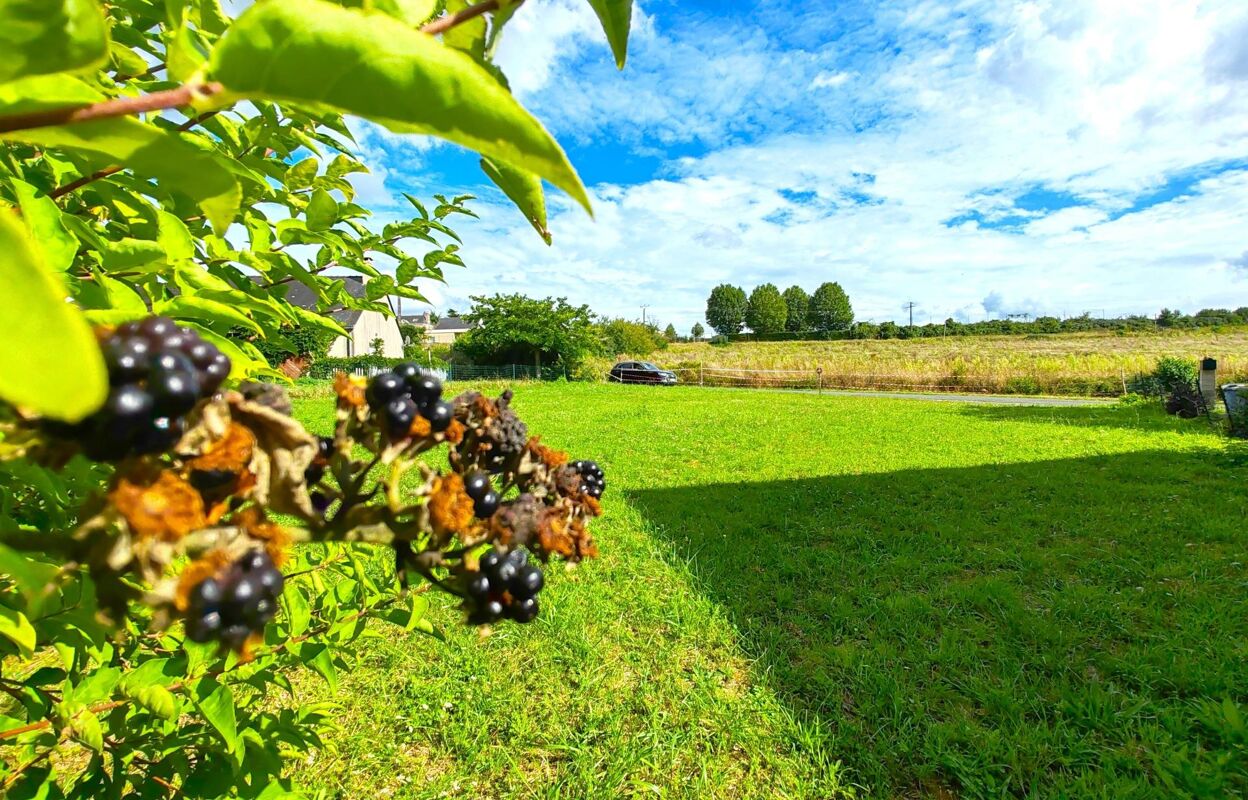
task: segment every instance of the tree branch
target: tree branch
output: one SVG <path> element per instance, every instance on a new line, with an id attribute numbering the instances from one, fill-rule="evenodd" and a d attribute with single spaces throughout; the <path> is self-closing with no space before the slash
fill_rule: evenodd
<path id="1" fill-rule="evenodd" d="M 63 186 L 59 187 L 49 192 L 49 198 L 55 199 L 72 192 L 92 182 L 115 174 L 123 169 L 123 165 L 112 165 L 89 175 L 81 177 Z M 210 111 L 185 121 L 176 128 L 180 132 L 188 130 L 192 127 L 216 115 L 219 111 Z"/>
<path id="2" fill-rule="evenodd" d="M 72 124 L 187 106 L 196 98 L 206 98 L 221 93 L 225 88 L 217 82 L 199 85 L 185 85 L 177 88 L 135 97 L 117 98 L 83 106 L 51 109 L 0 117 L 0 133 L 44 127 Z"/>
<path id="3" fill-rule="evenodd" d="M 454 14 L 441 17 L 430 22 L 421 27 L 420 31 L 430 35 L 437 35 L 485 13 L 498 10 L 500 4 L 499 0 L 486 0 L 484 2 L 468 7 Z M 516 5 L 520 4 L 524 0 L 519 0 Z"/>

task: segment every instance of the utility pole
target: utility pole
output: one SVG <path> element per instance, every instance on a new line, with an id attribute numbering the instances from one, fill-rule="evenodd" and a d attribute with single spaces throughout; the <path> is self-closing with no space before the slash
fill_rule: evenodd
<path id="1" fill-rule="evenodd" d="M 641 306 L 642 314 L 642 324 L 645 325 L 646 321 L 646 310 L 651 306 L 642 304 Z"/>
<path id="2" fill-rule="evenodd" d="M 917 304 L 913 301 L 909 301 L 906 306 L 909 312 L 909 326 L 913 327 L 914 324 L 913 319 L 913 310 Z"/>

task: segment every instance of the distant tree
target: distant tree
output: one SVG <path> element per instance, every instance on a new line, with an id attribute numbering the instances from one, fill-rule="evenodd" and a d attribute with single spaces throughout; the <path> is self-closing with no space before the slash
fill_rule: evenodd
<path id="1" fill-rule="evenodd" d="M 698 340 L 702 338 L 705 332 L 705 328 L 699 323 L 695 323 L 691 330 L 691 335 L 694 340 Z"/>
<path id="2" fill-rule="evenodd" d="M 805 328 L 810 301 L 810 297 L 805 290 L 795 284 L 784 291 L 783 298 L 787 307 L 787 314 L 785 329 L 789 331 L 800 331 Z"/>
<path id="3" fill-rule="evenodd" d="M 668 341 L 651 326 L 637 322 L 619 318 L 601 321 L 596 327 L 602 343 L 602 349 L 608 354 L 614 356 L 625 354 L 636 356 L 644 356 L 667 346 Z"/>
<path id="4" fill-rule="evenodd" d="M 404 323 L 399 326 L 401 335 L 405 348 L 418 348 L 423 347 L 426 341 L 426 331 L 423 327 L 416 325 Z"/>
<path id="5" fill-rule="evenodd" d="M 1037 331 L 1045 333 L 1057 333 L 1061 331 L 1061 322 L 1058 318 L 1050 316 L 1041 316 L 1036 318 L 1033 324 Z"/>
<path id="6" fill-rule="evenodd" d="M 746 313 L 746 323 L 753 332 L 765 334 L 778 332 L 784 330 L 788 310 L 784 299 L 775 284 L 767 283 L 755 288 L 749 297 Z"/>
<path id="7" fill-rule="evenodd" d="M 678 334 L 673 324 L 669 323 L 664 331 L 664 338 L 669 342 L 675 342 L 678 337 Z"/>
<path id="8" fill-rule="evenodd" d="M 1181 311 L 1163 308 L 1156 318 L 1156 322 L 1159 327 L 1176 327 L 1181 323 L 1183 316 Z"/>
<path id="9" fill-rule="evenodd" d="M 878 332 L 878 338 L 883 339 L 892 339 L 901 337 L 901 329 L 894 321 L 885 321 L 879 325 Z"/>
<path id="10" fill-rule="evenodd" d="M 727 284 L 721 284 L 713 289 L 708 298 L 705 317 L 712 328 L 720 335 L 728 335 L 740 333 L 745 322 L 747 298 L 743 289 Z"/>
<path id="11" fill-rule="evenodd" d="M 839 284 L 834 282 L 826 282 L 818 287 L 811 299 L 808 312 L 808 322 L 813 329 L 822 332 L 828 332 L 848 329 L 853 322 L 853 313 L 849 298 Z"/>
<path id="12" fill-rule="evenodd" d="M 384 356 L 385 344 L 384 339 L 379 336 L 372 339 L 369 346 L 371 354 L 375 356 Z"/>
<path id="13" fill-rule="evenodd" d="M 562 298 L 535 299 L 516 294 L 472 297 L 473 307 L 463 318 L 473 327 L 455 341 L 456 350 L 476 363 L 485 364 L 530 363 L 545 364 L 558 363 L 571 368 L 601 348 L 590 309 L 586 306 L 571 306 Z"/>

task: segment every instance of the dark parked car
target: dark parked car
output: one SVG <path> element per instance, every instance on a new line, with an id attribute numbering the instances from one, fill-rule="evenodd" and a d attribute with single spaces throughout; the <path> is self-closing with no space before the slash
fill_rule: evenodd
<path id="1" fill-rule="evenodd" d="M 624 383 L 648 383 L 664 385 L 674 385 L 678 382 L 674 372 L 662 370 L 652 363 L 646 362 L 622 362 L 615 365 L 609 373 L 609 381 Z"/>

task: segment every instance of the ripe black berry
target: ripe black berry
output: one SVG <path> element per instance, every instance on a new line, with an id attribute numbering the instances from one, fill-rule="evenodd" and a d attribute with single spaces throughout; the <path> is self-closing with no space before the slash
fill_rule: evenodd
<path id="1" fill-rule="evenodd" d="M 401 438 L 407 435 L 417 415 L 417 407 L 410 397 L 403 396 L 386 403 L 384 415 L 387 432 L 393 439 Z"/>
<path id="2" fill-rule="evenodd" d="M 604 473 L 600 466 L 594 461 L 577 461 L 572 464 L 573 469 L 581 476 L 582 490 L 588 495 L 595 498 L 600 498 L 605 490 L 606 486 Z"/>
<path id="3" fill-rule="evenodd" d="M 312 486 L 320 482 L 324 476 L 324 466 L 320 464 L 314 463 L 308 466 L 305 470 L 304 475 L 305 482 L 308 486 Z"/>
<path id="4" fill-rule="evenodd" d="M 165 452 L 179 441 L 185 430 L 184 415 L 191 411 L 200 400 L 212 394 L 230 373 L 230 360 L 191 328 L 180 328 L 168 317 L 151 317 L 121 325 L 100 343 L 112 388 L 104 406 L 77 426 L 69 427 L 50 422 L 44 427 L 51 435 L 79 440 L 88 456 L 96 460 L 111 461 L 131 456 Z"/>
<path id="5" fill-rule="evenodd" d="M 483 472 L 477 471 L 468 475 L 464 480 L 465 493 L 474 500 L 480 500 L 484 495 L 492 490 L 488 474 Z"/>
<path id="6" fill-rule="evenodd" d="M 421 372 L 417 376 L 407 379 L 408 392 L 413 399 L 422 410 L 440 400 L 442 393 L 442 387 L 440 381 L 434 376 L 428 373 Z"/>
<path id="7" fill-rule="evenodd" d="M 500 498 L 498 494 L 491 489 L 474 501 L 474 513 L 479 518 L 485 519 L 491 517 L 498 509 L 500 502 Z"/>
<path id="8" fill-rule="evenodd" d="M 408 386 L 410 391 L 416 380 L 422 375 L 422 371 L 418 365 L 410 362 L 404 362 L 393 367 L 392 372 L 402 378 Z"/>
<path id="9" fill-rule="evenodd" d="M 537 566 L 528 564 L 526 550 L 514 549 L 505 554 L 491 548 L 478 559 L 479 571 L 466 573 L 463 584 L 469 610 L 469 623 L 482 624 L 496 621 L 504 615 L 520 622 L 527 622 L 536 617 L 538 610 L 536 598 L 544 583 L 542 572 Z"/>
<path id="10" fill-rule="evenodd" d="M 278 607 L 277 600 L 284 586 L 284 578 L 265 551 L 252 550 L 229 566 L 223 575 L 204 579 L 189 591 L 186 625 L 187 635 L 192 641 L 205 642 L 215 639 L 232 649 L 239 649 L 251 634 L 260 632 L 275 615 Z"/>
<path id="11" fill-rule="evenodd" d="M 366 399 L 370 406 L 374 408 L 382 407 L 408 393 L 405 380 L 392 372 L 385 372 L 373 378 L 366 389 Z"/>
<path id="12" fill-rule="evenodd" d="M 441 432 L 447 429 L 452 421 L 454 413 L 453 408 L 448 402 L 438 401 L 424 407 L 421 413 L 428 421 L 433 432 Z"/>
<path id="13" fill-rule="evenodd" d="M 508 617 L 520 623 L 527 623 L 535 619 L 539 612 L 539 606 L 536 596 L 517 600 L 507 606 L 506 611 Z"/>
<path id="14" fill-rule="evenodd" d="M 532 598 L 540 591 L 544 584 L 544 575 L 538 567 L 526 564 L 518 568 L 510 586 L 510 590 L 513 596 L 520 598 Z"/>

